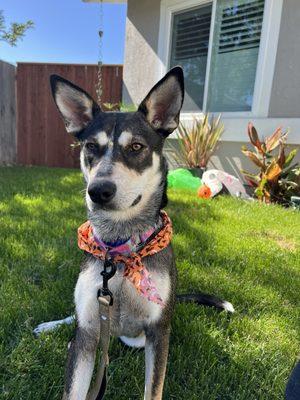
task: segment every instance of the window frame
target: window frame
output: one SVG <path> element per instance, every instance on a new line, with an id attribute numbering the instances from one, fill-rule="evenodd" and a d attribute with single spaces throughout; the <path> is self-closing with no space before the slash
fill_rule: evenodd
<path id="1" fill-rule="evenodd" d="M 276 58 L 277 51 L 282 10 L 283 0 L 265 0 L 263 24 L 262 27 L 256 73 L 251 111 L 221 112 L 224 118 L 268 117 L 269 108 Z M 172 21 L 174 13 L 185 11 L 206 4 L 212 4 L 211 27 L 210 31 L 204 91 L 203 110 L 198 112 L 183 112 L 185 119 L 192 115 L 200 115 L 205 112 L 207 104 L 210 67 L 215 20 L 217 0 L 162 0 L 160 10 L 160 19 L 158 49 L 158 55 L 160 62 L 160 75 L 163 76 L 169 67 L 171 51 L 172 29 Z"/>

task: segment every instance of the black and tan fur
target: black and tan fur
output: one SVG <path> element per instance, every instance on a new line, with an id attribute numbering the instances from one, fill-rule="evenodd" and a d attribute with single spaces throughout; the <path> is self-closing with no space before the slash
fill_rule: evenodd
<path id="1" fill-rule="evenodd" d="M 183 74 L 181 67 L 175 67 L 160 81 L 154 87 L 142 102 L 137 111 L 132 113 L 102 112 L 99 107 L 89 95 L 81 89 L 60 77 L 51 76 L 51 85 L 54 99 L 66 125 L 66 129 L 81 142 L 81 167 L 86 183 L 86 200 L 88 217 L 97 236 L 109 242 L 128 238 L 132 235 L 141 233 L 159 223 L 159 212 L 167 203 L 166 187 L 167 165 L 162 152 L 165 139 L 177 127 L 184 96 Z M 172 247 L 170 245 L 159 253 L 143 260 L 166 306 L 162 308 L 140 296 L 132 285 L 119 272 L 109 281 L 109 286 L 114 295 L 114 303 L 112 311 L 112 334 L 120 337 L 131 345 L 145 346 L 146 371 L 144 400 L 161 400 L 162 396 L 168 353 L 171 317 L 174 309 L 177 276 Z M 75 290 L 75 298 L 77 326 L 75 340 L 71 343 L 66 371 L 64 400 L 85 400 L 91 379 L 99 335 L 99 314 L 97 298 L 97 292 L 102 282 L 100 273 L 104 267 L 102 261 L 91 256 L 87 256 L 82 266 Z M 210 305 L 226 308 L 223 302 L 217 303 L 214 298 L 204 299 Z M 187 299 L 204 303 L 201 297 L 192 297 Z"/>

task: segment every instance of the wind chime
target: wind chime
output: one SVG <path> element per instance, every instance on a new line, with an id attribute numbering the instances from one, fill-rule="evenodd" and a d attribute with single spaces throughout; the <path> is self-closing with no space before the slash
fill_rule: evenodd
<path id="1" fill-rule="evenodd" d="M 99 45 L 98 64 L 97 79 L 95 87 L 96 89 L 97 101 L 99 105 L 100 106 L 101 106 L 103 90 L 102 80 L 103 50 L 103 33 L 104 35 L 103 26 L 103 0 L 100 0 L 99 21 L 99 29 L 98 33 L 99 37 Z"/>
<path id="2" fill-rule="evenodd" d="M 104 32 L 103 27 L 104 29 L 103 18 L 104 14 L 103 7 L 103 0 L 100 0 L 99 19 L 99 29 L 98 33 L 99 39 L 99 45 L 98 49 L 99 53 L 98 64 L 97 78 L 95 86 L 96 91 L 97 101 L 100 107 L 105 110 L 110 111 L 118 110 L 120 106 L 120 103 L 108 103 L 110 102 L 103 103 L 103 76 L 102 72 L 103 62 L 103 38 Z"/>
<path id="3" fill-rule="evenodd" d="M 97 98 L 97 102 L 100 107 L 101 107 L 103 90 L 102 79 L 102 70 L 103 60 L 102 62 L 103 56 L 103 32 L 104 34 L 103 27 L 103 0 L 100 0 L 99 19 L 99 29 L 98 33 L 99 37 L 98 56 L 98 61 L 97 65 L 98 65 L 96 82 L 95 85 L 95 89 Z M 74 152 L 76 148 L 80 146 L 80 142 L 76 139 L 74 139 L 73 143 L 70 144 L 71 150 L 74 157 L 75 157 L 75 153 Z M 77 158 L 78 154 L 76 154 Z"/>

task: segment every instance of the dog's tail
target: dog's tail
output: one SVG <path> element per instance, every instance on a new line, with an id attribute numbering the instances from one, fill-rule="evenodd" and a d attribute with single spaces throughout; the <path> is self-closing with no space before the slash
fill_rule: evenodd
<path id="1" fill-rule="evenodd" d="M 215 296 L 202 293 L 197 293 L 199 294 L 178 294 L 176 297 L 177 301 L 181 303 L 194 303 L 200 305 L 208 306 L 210 307 L 214 307 L 220 310 L 224 310 L 228 312 L 232 313 L 235 311 L 233 305 L 229 302 L 225 300 L 223 300 Z"/>

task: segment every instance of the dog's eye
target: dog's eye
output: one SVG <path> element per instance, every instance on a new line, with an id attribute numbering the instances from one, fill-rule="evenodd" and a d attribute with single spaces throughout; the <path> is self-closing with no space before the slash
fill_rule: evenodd
<path id="1" fill-rule="evenodd" d="M 97 144 L 92 142 L 88 142 L 87 144 L 86 142 L 86 148 L 89 150 L 93 151 L 97 149 L 98 148 Z"/>
<path id="2" fill-rule="evenodd" d="M 141 150 L 144 146 L 142 144 L 135 142 L 136 143 L 132 143 L 130 147 L 131 150 L 135 152 Z"/>

